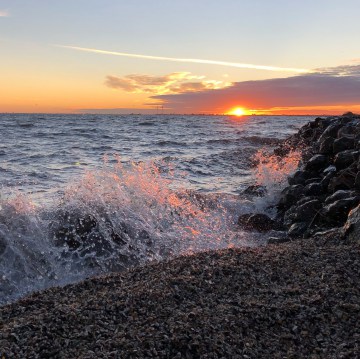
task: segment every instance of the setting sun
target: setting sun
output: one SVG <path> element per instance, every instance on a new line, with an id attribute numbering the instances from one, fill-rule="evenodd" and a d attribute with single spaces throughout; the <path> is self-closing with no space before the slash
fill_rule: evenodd
<path id="1" fill-rule="evenodd" d="M 230 115 L 239 116 L 239 117 L 245 115 L 246 115 L 246 110 L 240 107 L 237 107 L 231 110 L 226 114 Z"/>

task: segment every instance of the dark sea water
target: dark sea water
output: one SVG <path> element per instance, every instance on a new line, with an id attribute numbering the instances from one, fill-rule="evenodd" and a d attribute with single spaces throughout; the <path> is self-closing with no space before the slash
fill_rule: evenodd
<path id="1" fill-rule="evenodd" d="M 77 281 L 93 275 L 121 270 L 127 267 L 182 254 L 190 254 L 197 251 L 249 245 L 258 245 L 266 241 L 265 236 L 243 232 L 235 224 L 238 215 L 253 210 L 266 211 L 277 192 L 272 190 L 276 181 L 277 190 L 281 189 L 281 182 L 291 168 L 275 165 L 253 168 L 255 155 L 261 149 L 270 150 L 278 141 L 296 132 L 311 117 L 257 116 L 237 118 L 226 116 L 144 116 L 11 114 L 1 114 L 0 119 L 0 183 L 1 187 L 0 208 L 0 304 L 16 299 L 34 290 Z M 267 186 L 272 195 L 264 199 L 239 197 L 242 190 L 257 181 Z"/>

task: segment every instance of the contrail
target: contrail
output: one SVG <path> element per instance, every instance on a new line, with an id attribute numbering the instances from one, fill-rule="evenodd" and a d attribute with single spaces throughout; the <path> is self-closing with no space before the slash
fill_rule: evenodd
<path id="1" fill-rule="evenodd" d="M 305 73 L 309 73 L 310 70 L 305 69 L 282 67 L 270 66 L 231 62 L 211 60 L 202 59 L 180 58 L 147 55 L 126 53 L 110 51 L 88 48 L 79 47 L 75 46 L 61 45 L 56 45 L 54 46 L 70 49 L 87 52 L 109 55 L 128 57 L 145 59 L 177 62 L 216 65 L 231 67 L 252 69 L 272 71 L 285 72 Z"/>

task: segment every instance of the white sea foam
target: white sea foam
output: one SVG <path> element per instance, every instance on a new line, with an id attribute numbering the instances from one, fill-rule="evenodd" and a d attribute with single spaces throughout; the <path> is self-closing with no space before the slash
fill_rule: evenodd
<path id="1" fill-rule="evenodd" d="M 101 170 L 87 171 L 83 177 L 69 185 L 62 196 L 52 205 L 35 206 L 28 196 L 17 194 L 6 200 L 1 200 L 0 219 L 0 302 L 5 302 L 19 297 L 31 291 L 76 281 L 96 274 L 122 270 L 127 267 L 174 256 L 191 254 L 198 251 L 255 245 L 259 245 L 262 241 L 259 237 L 239 230 L 234 224 L 239 213 L 250 210 L 252 204 L 230 195 L 202 195 L 193 191 L 172 189 L 172 180 L 162 176 L 158 168 L 152 163 L 133 164 L 125 169 L 119 160 L 115 165 L 105 164 Z"/>

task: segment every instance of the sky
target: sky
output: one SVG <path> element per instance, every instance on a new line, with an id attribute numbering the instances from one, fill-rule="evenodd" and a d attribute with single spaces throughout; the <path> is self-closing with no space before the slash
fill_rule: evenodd
<path id="1" fill-rule="evenodd" d="M 304 0 L 300 1 L 278 0 L 73 0 L 0 0 L 0 112 L 101 113 L 193 113 L 219 114 L 232 113 L 235 108 L 241 108 L 242 113 L 275 114 L 335 114 L 347 111 L 360 112 L 360 22 L 360 0 Z"/>

